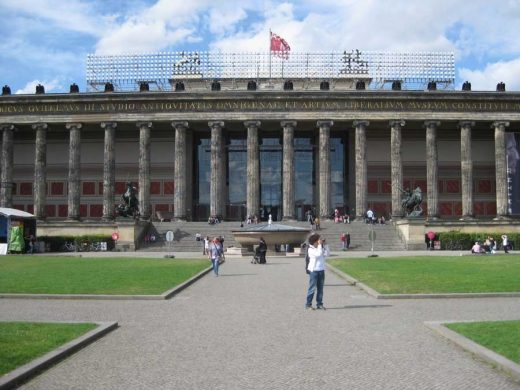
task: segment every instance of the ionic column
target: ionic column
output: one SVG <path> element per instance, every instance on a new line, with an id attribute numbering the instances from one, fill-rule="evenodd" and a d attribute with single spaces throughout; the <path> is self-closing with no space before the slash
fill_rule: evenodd
<path id="1" fill-rule="evenodd" d="M 389 122 L 391 129 L 391 185 L 392 207 L 391 215 L 393 220 L 394 219 L 403 217 L 403 212 L 401 196 L 402 192 L 403 180 L 402 149 L 402 136 L 401 132 L 402 128 L 405 124 L 405 120 L 394 120 Z"/>
<path id="2" fill-rule="evenodd" d="M 218 121 L 207 122 L 211 130 L 211 172 L 210 195 L 210 213 L 213 217 L 217 216 L 223 219 L 224 215 L 224 184 L 225 180 L 224 161 L 223 132 L 224 122 Z"/>
<path id="3" fill-rule="evenodd" d="M 260 184 L 259 153 L 259 143 L 258 130 L 262 124 L 258 121 L 247 121 L 243 123 L 247 129 L 247 197 L 246 202 L 247 216 L 251 216 L 258 215 L 260 207 Z"/>
<path id="4" fill-rule="evenodd" d="M 80 154 L 81 132 L 82 123 L 69 123 L 65 127 L 70 131 L 69 148 L 69 161 L 68 184 L 68 220 L 79 220 L 80 196 Z"/>
<path id="5" fill-rule="evenodd" d="M 495 160 L 496 182 L 496 207 L 497 213 L 496 220 L 508 219 L 508 194 L 507 171 L 507 164 L 505 134 L 505 128 L 509 126 L 509 122 L 497 121 L 492 124 L 495 130 Z"/>
<path id="6" fill-rule="evenodd" d="M 188 122 L 172 122 L 172 126 L 175 130 L 175 150 L 174 183 L 174 218 L 178 220 L 186 220 L 186 216 L 187 212 L 186 208 L 187 194 L 186 190 L 187 186 L 186 163 L 186 131 L 188 127 Z"/>
<path id="7" fill-rule="evenodd" d="M 318 180 L 319 190 L 319 214 L 322 219 L 330 218 L 331 210 L 331 180 L 330 157 L 330 128 L 333 124 L 333 121 L 318 121 L 317 125 L 319 129 L 319 151 L 318 168 L 319 176 Z"/>
<path id="8" fill-rule="evenodd" d="M 145 220 L 149 220 L 151 215 L 150 198 L 150 149 L 151 145 L 150 136 L 152 126 L 152 122 L 137 122 L 136 125 L 139 129 L 139 171 L 138 175 L 139 185 L 139 195 L 138 199 L 139 203 L 139 210 L 141 219 Z"/>
<path id="9" fill-rule="evenodd" d="M 283 174 L 282 179 L 283 191 L 282 195 L 283 203 L 283 215 L 282 219 L 286 221 L 291 221 L 295 220 L 295 190 L 294 143 L 294 130 L 297 124 L 295 121 L 282 121 L 281 125 L 283 129 Z"/>
<path id="10" fill-rule="evenodd" d="M 356 202 L 355 213 L 356 220 L 363 220 L 367 205 L 367 158 L 366 153 L 367 149 L 366 140 L 366 128 L 369 124 L 369 121 L 354 121 L 355 133 L 355 170 L 356 174 L 355 183 Z"/>
<path id="11" fill-rule="evenodd" d="M 38 220 L 44 220 L 46 216 L 46 211 L 45 207 L 46 203 L 46 157 L 47 153 L 46 134 L 48 127 L 46 123 L 32 124 L 32 127 L 36 131 L 35 146 L 35 163 L 34 186 L 33 192 L 34 200 L 34 214 Z"/>
<path id="12" fill-rule="evenodd" d="M 459 124 L 461 132 L 461 181 L 462 203 L 462 213 L 461 220 L 466 220 L 473 219 L 473 174 L 472 151 L 471 145 L 472 141 L 472 128 L 475 123 L 470 121 L 461 121 Z"/>
<path id="13" fill-rule="evenodd" d="M 437 128 L 441 123 L 438 121 L 426 121 L 424 125 L 426 129 L 426 151 L 427 185 L 427 198 L 428 220 L 434 220 L 439 217 L 438 206 L 438 160 L 437 137 Z"/>
<path id="14" fill-rule="evenodd" d="M 1 124 L 0 128 L 2 131 L 2 141 L 1 164 L 0 202 L 0 207 L 12 207 L 12 198 L 13 176 L 13 133 L 15 129 L 14 125 L 10 124 Z"/>
<path id="15" fill-rule="evenodd" d="M 114 212 L 115 176 L 115 129 L 117 126 L 117 122 L 102 122 L 101 127 L 105 130 L 104 135 L 104 155 L 103 178 L 103 220 L 109 221 L 114 219 Z"/>

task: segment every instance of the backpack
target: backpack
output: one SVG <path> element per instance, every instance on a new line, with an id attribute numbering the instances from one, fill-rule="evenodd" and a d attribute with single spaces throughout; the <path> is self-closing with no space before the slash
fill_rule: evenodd
<path id="1" fill-rule="evenodd" d="M 308 254 L 308 250 L 307 248 L 305 259 L 305 269 L 307 274 L 310 274 L 310 270 L 309 272 L 308 267 L 310 260 L 310 258 Z"/>

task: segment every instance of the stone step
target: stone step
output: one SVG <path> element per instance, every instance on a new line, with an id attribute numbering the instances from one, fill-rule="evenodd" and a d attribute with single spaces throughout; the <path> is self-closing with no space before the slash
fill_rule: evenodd
<path id="1" fill-rule="evenodd" d="M 225 238 L 224 247 L 239 246 L 234 239 L 232 231 L 241 229 L 240 224 L 236 222 L 223 222 L 219 224 L 210 225 L 205 222 L 154 222 L 152 231 L 157 238 L 156 242 L 141 245 L 140 250 L 161 251 L 170 250 L 165 238 L 167 231 L 174 232 L 173 250 L 177 252 L 193 252 L 202 251 L 203 242 L 195 239 L 197 233 L 201 234 L 201 237 L 207 236 L 212 237 L 221 236 Z M 405 247 L 392 224 L 372 226 L 361 222 L 353 222 L 349 224 L 334 223 L 330 221 L 324 221 L 317 232 L 326 239 L 331 250 L 338 251 L 342 249 L 340 234 L 348 232 L 351 237 L 351 250 L 371 250 L 371 243 L 369 239 L 369 232 L 373 229 L 376 233 L 375 250 L 404 250 Z M 291 226 L 308 228 L 311 226 L 306 222 L 298 221 L 296 222 L 283 222 L 283 224 Z"/>

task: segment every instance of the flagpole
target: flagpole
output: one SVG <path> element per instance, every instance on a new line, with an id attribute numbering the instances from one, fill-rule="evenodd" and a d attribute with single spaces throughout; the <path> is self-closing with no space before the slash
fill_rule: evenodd
<path id="1" fill-rule="evenodd" d="M 272 32 L 270 28 L 269 33 L 269 84 L 271 84 L 271 62 L 272 46 L 271 48 L 272 42 Z"/>

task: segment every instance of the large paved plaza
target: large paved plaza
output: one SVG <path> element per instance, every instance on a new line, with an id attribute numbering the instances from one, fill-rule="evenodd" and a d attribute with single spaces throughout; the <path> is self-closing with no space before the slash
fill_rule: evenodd
<path id="1" fill-rule="evenodd" d="M 163 301 L 39 300 L 0 299 L 0 320 L 93 321 L 118 321 L 119 328 L 53 367 L 24 385 L 23 389 L 335 389 L 519 389 L 520 385 L 425 327 L 424 321 L 455 320 L 496 320 L 519 319 L 520 299 L 514 298 L 386 300 L 376 300 L 327 271 L 324 301 L 328 311 L 304 311 L 307 281 L 302 258 L 268 258 L 268 265 L 254 265 L 244 259 L 228 259 L 221 269 L 221 275 L 217 278 L 210 273 L 172 299 Z"/>

